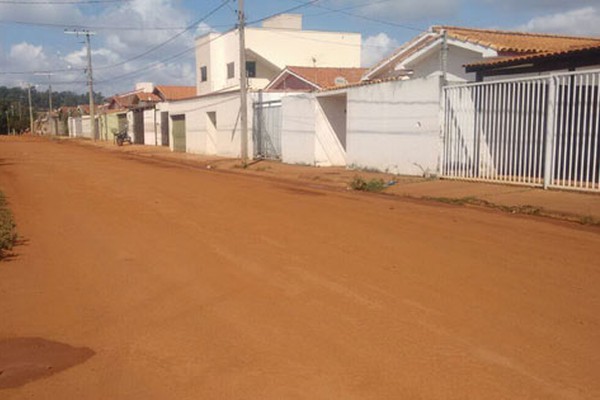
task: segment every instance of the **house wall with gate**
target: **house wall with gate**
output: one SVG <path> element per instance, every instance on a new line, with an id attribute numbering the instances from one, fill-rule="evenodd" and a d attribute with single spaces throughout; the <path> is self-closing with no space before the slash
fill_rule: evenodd
<path id="1" fill-rule="evenodd" d="M 439 150 L 440 84 L 438 76 L 402 81 L 392 81 L 345 88 L 313 94 L 305 94 L 284 98 L 283 105 L 282 158 L 285 163 L 298 163 L 324 166 L 335 165 L 345 165 L 360 168 L 369 168 L 400 174 L 413 175 L 436 174 Z"/>
<path id="2" fill-rule="evenodd" d="M 155 108 L 143 110 L 144 135 L 144 145 L 160 145 L 160 140 L 158 134 L 156 123 L 157 118 Z"/>
<path id="3" fill-rule="evenodd" d="M 174 101 L 162 104 L 160 108 L 161 112 L 168 111 L 171 120 L 177 116 L 185 116 L 185 151 L 194 154 L 217 155 L 225 157 L 240 157 L 241 151 L 240 100 L 239 91 L 230 92 L 178 101 Z M 248 105 L 248 154 L 253 155 L 252 138 L 252 98 L 249 94 Z M 173 134 L 172 123 L 169 129 L 169 136 L 170 146 L 173 151 L 177 148 L 177 138 Z"/>

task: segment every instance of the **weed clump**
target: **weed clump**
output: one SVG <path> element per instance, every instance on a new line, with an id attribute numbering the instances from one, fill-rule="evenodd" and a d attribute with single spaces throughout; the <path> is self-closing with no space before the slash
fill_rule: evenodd
<path id="1" fill-rule="evenodd" d="M 17 238 L 16 227 L 13 217 L 12 213 L 9 209 L 4 195 L 0 191 L 0 260 L 3 256 L 5 250 L 11 250 Z"/>
<path id="2" fill-rule="evenodd" d="M 353 190 L 371 192 L 379 192 L 383 190 L 386 186 L 385 182 L 381 179 L 376 179 L 366 180 L 360 176 L 356 176 L 350 183 L 349 187 Z"/>

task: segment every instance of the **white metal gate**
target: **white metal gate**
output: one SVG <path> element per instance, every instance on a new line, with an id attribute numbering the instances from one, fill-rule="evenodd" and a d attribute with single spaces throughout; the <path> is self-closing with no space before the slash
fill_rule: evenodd
<path id="1" fill-rule="evenodd" d="M 254 109 L 253 128 L 254 154 L 255 158 L 281 159 L 281 141 L 282 119 L 282 103 L 279 99 L 278 101 L 254 102 Z"/>
<path id="2" fill-rule="evenodd" d="M 600 191 L 600 70 L 586 72 L 555 74 L 543 77 L 461 85 L 445 87 L 443 95 L 443 146 L 440 161 L 441 175 L 446 178 L 510 183 L 569 189 Z"/>

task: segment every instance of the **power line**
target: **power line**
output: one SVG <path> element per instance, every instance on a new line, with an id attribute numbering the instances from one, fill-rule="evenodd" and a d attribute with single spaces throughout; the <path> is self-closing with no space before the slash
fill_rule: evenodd
<path id="1" fill-rule="evenodd" d="M 302 4 L 290 8 L 261 18 L 252 21 L 246 22 L 246 25 L 251 25 L 262 22 L 268 19 L 300 9 L 309 6 L 314 5 L 320 1 L 322 0 L 313 0 L 306 2 L 302 2 Z"/>
<path id="2" fill-rule="evenodd" d="M 0 0 L 0 4 L 23 5 L 80 5 L 93 4 L 116 3 L 120 3 L 129 2 L 133 0 L 91 0 L 69 1 L 50 1 L 52 0 L 44 1 L 26 1 L 4 0 Z"/>
<path id="3" fill-rule="evenodd" d="M 346 10 L 349 8 L 343 9 L 337 9 L 325 6 L 318 4 L 314 1 L 306 2 L 299 0 L 292 0 L 298 3 L 300 3 L 304 5 L 316 7 L 327 10 L 333 13 L 337 13 L 381 24 L 405 29 L 415 31 L 421 33 L 427 31 L 427 29 L 407 25 L 370 17 L 364 15 L 352 13 Z M 372 2 L 364 5 L 365 7 L 372 4 L 377 4 Z"/>
<path id="4" fill-rule="evenodd" d="M 128 59 L 112 65 L 106 66 L 96 67 L 96 69 L 107 69 L 112 68 L 123 65 L 143 57 L 153 52 L 169 43 L 173 42 L 173 41 L 209 18 L 217 12 L 222 8 L 227 5 L 227 0 L 223 0 L 221 4 L 199 19 L 195 21 L 180 32 L 172 36 L 165 41 L 135 56 Z"/>
<path id="5" fill-rule="evenodd" d="M 163 65 L 168 62 L 172 61 L 184 56 L 185 54 L 202 47 L 216 40 L 235 29 L 233 28 L 229 30 L 219 34 L 213 38 L 202 44 L 198 46 L 195 45 L 177 53 L 163 59 L 154 62 L 150 64 L 144 68 L 141 68 L 131 72 L 102 80 L 96 83 L 105 83 L 112 82 L 135 76 L 140 74 L 157 68 Z"/>
<path id="6" fill-rule="evenodd" d="M 49 23 L 29 21 L 13 20 L 0 20 L 0 24 L 11 24 L 31 26 L 35 26 L 64 29 L 66 27 L 76 29 L 104 30 L 119 31 L 169 31 L 185 29 L 188 28 L 185 26 L 174 26 L 170 27 L 166 26 L 141 26 L 137 27 L 96 25 L 81 25 L 69 23 Z M 214 28 L 230 26 L 230 24 L 224 24 L 220 25 L 213 25 L 212 27 Z"/>

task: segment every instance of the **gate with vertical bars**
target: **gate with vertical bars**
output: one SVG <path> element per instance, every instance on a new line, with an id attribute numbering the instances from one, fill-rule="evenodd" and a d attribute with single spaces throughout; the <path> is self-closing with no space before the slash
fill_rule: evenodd
<path id="1" fill-rule="evenodd" d="M 541 77 L 450 86 L 445 87 L 443 91 L 442 151 L 440 158 L 440 173 L 445 178 L 509 183 L 554 188 L 593 191 L 600 191 L 600 70 L 582 72 L 554 74 Z"/>

